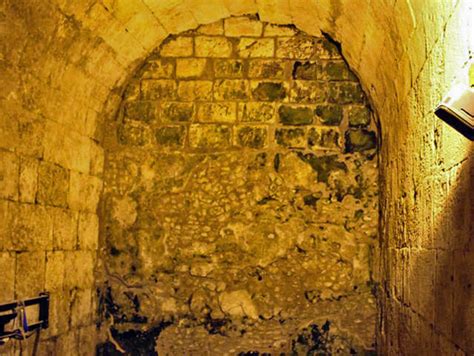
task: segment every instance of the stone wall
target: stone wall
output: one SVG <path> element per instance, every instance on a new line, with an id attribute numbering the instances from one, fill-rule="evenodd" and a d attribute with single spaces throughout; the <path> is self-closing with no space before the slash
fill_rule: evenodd
<path id="1" fill-rule="evenodd" d="M 166 40 L 145 62 L 126 87 L 118 117 L 107 125 L 103 233 L 106 249 L 104 256 L 108 274 L 106 278 L 106 315 L 112 315 L 119 343 L 127 329 L 149 330 L 166 321 L 188 326 L 222 324 L 218 332 L 227 335 L 244 330 L 249 333 L 259 323 L 305 319 L 321 320 L 327 318 L 343 343 L 333 348 L 367 350 L 374 348 L 375 306 L 371 273 L 372 247 L 377 238 L 378 214 L 378 184 L 375 125 L 365 96 L 357 80 L 340 55 L 336 45 L 324 37 L 311 37 L 291 27 L 269 25 L 251 17 L 236 17 L 214 23 Z M 178 340 L 169 339 L 162 342 L 172 345 Z"/>

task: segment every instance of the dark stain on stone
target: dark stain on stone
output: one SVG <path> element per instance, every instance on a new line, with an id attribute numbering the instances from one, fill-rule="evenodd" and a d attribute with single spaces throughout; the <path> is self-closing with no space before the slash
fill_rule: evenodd
<path id="1" fill-rule="evenodd" d="M 376 136 L 375 132 L 364 129 L 359 129 L 357 130 L 348 130 L 345 134 L 346 144 L 345 149 L 347 153 L 360 152 L 376 148 Z"/>
<path id="2" fill-rule="evenodd" d="M 258 100 L 271 101 L 281 100 L 285 98 L 287 94 L 285 89 L 282 83 L 270 82 L 261 82 L 253 91 L 254 98 Z"/>
<path id="3" fill-rule="evenodd" d="M 338 155 L 324 156 L 318 157 L 311 153 L 305 154 L 298 152 L 298 157 L 305 162 L 309 164 L 318 175 L 318 181 L 328 183 L 328 179 L 331 173 L 336 170 L 341 170 L 347 173 L 348 171 L 346 164 L 343 162 L 338 162 Z"/>

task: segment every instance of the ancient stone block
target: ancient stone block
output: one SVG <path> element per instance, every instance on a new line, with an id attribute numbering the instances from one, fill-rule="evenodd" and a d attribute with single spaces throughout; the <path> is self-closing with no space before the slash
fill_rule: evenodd
<path id="1" fill-rule="evenodd" d="M 177 91 L 179 99 L 185 101 L 207 101 L 212 100 L 212 93 L 213 81 L 202 81 L 180 81 L 178 85 L 178 91 Z"/>
<path id="2" fill-rule="evenodd" d="M 117 130 L 117 134 L 118 142 L 123 145 L 141 146 L 145 146 L 151 142 L 151 130 L 147 125 L 143 125 L 139 123 L 131 122 L 126 122 L 119 126 Z"/>
<path id="3" fill-rule="evenodd" d="M 262 148 L 266 146 L 267 138 L 267 128 L 261 127 L 244 126 L 236 128 L 236 137 L 237 145 L 242 147 L 255 148 Z"/>
<path id="4" fill-rule="evenodd" d="M 52 215 L 53 219 L 53 248 L 56 250 L 72 250 L 76 248 L 77 244 L 78 214 L 69 210 L 56 208 L 50 210 L 50 214 Z"/>
<path id="5" fill-rule="evenodd" d="M 311 148 L 321 148 L 338 149 L 341 147 L 340 140 L 340 134 L 339 130 L 330 128 L 311 128 L 308 133 L 308 146 Z"/>
<path id="6" fill-rule="evenodd" d="M 15 293 L 17 298 L 24 299 L 36 295 L 44 290 L 45 280 L 45 251 L 38 251 L 36 252 L 25 252 L 17 254 L 16 267 L 16 274 Z"/>
<path id="7" fill-rule="evenodd" d="M 191 125 L 189 131 L 189 143 L 192 148 L 199 149 L 224 149 L 230 146 L 231 135 L 231 131 L 230 127 L 222 125 Z"/>
<path id="8" fill-rule="evenodd" d="M 228 59 L 218 59 L 214 61 L 214 74 L 216 78 L 242 78 L 245 72 L 245 68 L 244 61 L 240 60 Z"/>
<path id="9" fill-rule="evenodd" d="M 272 24 L 268 23 L 270 24 L 266 24 L 264 31 L 264 37 L 289 37 L 294 36 L 297 32 L 297 31 L 296 27 L 292 26 L 288 26 Z"/>
<path id="10" fill-rule="evenodd" d="M 71 317 L 71 327 L 77 327 L 91 324 L 92 312 L 92 290 L 88 289 L 75 289 L 71 291 L 70 300 L 71 309 L 70 313 Z"/>
<path id="11" fill-rule="evenodd" d="M 174 64 L 171 60 L 163 59 L 155 59 L 147 61 L 142 70 L 143 72 L 141 78 L 146 79 L 164 79 L 171 78 L 174 72 Z"/>
<path id="12" fill-rule="evenodd" d="M 11 253 L 7 252 L 0 252 L 0 269 L 2 272 L 2 287 L 0 290 L 0 301 L 7 302 L 5 301 L 14 300 L 15 269 L 15 255 Z"/>
<path id="13" fill-rule="evenodd" d="M 318 105 L 315 110 L 316 115 L 317 115 L 322 123 L 328 125 L 332 125 L 337 126 L 342 122 L 343 116 L 343 110 L 341 106 L 337 105 Z"/>
<path id="14" fill-rule="evenodd" d="M 275 138 L 278 145 L 288 148 L 306 148 L 306 143 L 305 130 L 302 128 L 277 128 L 275 134 Z"/>
<path id="15" fill-rule="evenodd" d="M 223 21 L 218 21 L 210 24 L 202 25 L 196 30 L 197 33 L 207 35 L 223 35 L 224 33 Z"/>
<path id="16" fill-rule="evenodd" d="M 69 208 L 80 211 L 87 211 L 93 213 L 96 211 L 102 187 L 102 180 L 96 177 L 72 171 L 70 175 Z"/>
<path id="17" fill-rule="evenodd" d="M 314 115 L 313 109 L 311 107 L 303 106 L 297 106 L 281 105 L 278 111 L 280 122 L 285 125 L 305 125 L 312 124 Z"/>
<path id="18" fill-rule="evenodd" d="M 125 103 L 124 108 L 124 114 L 126 119 L 131 120 L 142 121 L 148 123 L 156 119 L 157 117 L 157 103 L 149 101 L 130 101 Z"/>
<path id="19" fill-rule="evenodd" d="M 80 249 L 85 250 L 96 250 L 98 246 L 99 226 L 98 216 L 96 214 L 86 213 L 80 213 L 79 217 L 78 226 L 78 244 Z"/>
<path id="20" fill-rule="evenodd" d="M 330 84 L 329 89 L 328 101 L 332 103 L 338 104 L 363 103 L 365 98 L 364 94 L 360 86 L 360 84 L 356 83 L 343 82 L 339 83 L 335 82 Z"/>
<path id="21" fill-rule="evenodd" d="M 337 61 L 330 61 L 326 62 L 326 64 L 321 67 L 321 74 L 320 79 L 335 81 L 357 81 L 357 79 L 353 73 L 350 70 L 347 64 L 344 61 L 341 60 Z"/>
<path id="22" fill-rule="evenodd" d="M 39 203 L 49 205 L 63 207 L 67 207 L 69 182 L 69 174 L 67 170 L 57 165 L 45 162 L 40 163 L 38 173 L 38 190 L 36 199 Z"/>
<path id="23" fill-rule="evenodd" d="M 238 109 L 239 121 L 242 122 L 273 122 L 275 113 L 275 108 L 273 104 L 269 103 L 248 102 L 246 103 L 239 103 Z"/>
<path id="24" fill-rule="evenodd" d="M 178 122 L 187 122 L 192 121 L 194 114 L 194 104 L 190 103 L 182 102 L 164 102 L 161 108 L 163 116 L 163 121 Z"/>
<path id="25" fill-rule="evenodd" d="M 264 59 L 264 60 L 257 59 L 249 61 L 249 78 L 254 78 L 283 79 L 286 74 L 286 68 L 287 64 L 283 61 L 277 60 L 268 60 Z"/>
<path id="26" fill-rule="evenodd" d="M 293 102 L 300 103 L 320 103 L 326 101 L 327 95 L 327 87 L 322 83 L 317 81 L 299 80 L 295 80 L 293 83 L 293 87 L 291 90 L 291 95 L 290 97 Z"/>
<path id="27" fill-rule="evenodd" d="M 231 123 L 236 121 L 236 103 L 204 103 L 198 105 L 197 118 L 198 122 L 216 122 Z"/>
<path id="28" fill-rule="evenodd" d="M 33 203 L 35 200 L 37 190 L 38 174 L 38 170 L 39 164 L 38 160 L 30 158 L 22 158 L 20 161 L 19 191 L 19 200 L 23 202 Z"/>
<path id="29" fill-rule="evenodd" d="M 249 84 L 247 80 L 229 79 L 221 79 L 214 82 L 214 98 L 217 100 L 246 100 L 249 96 Z"/>
<path id="30" fill-rule="evenodd" d="M 315 54 L 315 48 L 318 42 L 318 39 L 312 37 L 306 36 L 294 36 L 296 37 L 277 38 L 277 42 L 276 55 L 277 58 L 298 59 L 302 60 L 307 59 L 311 59 Z"/>
<path id="31" fill-rule="evenodd" d="M 148 100 L 154 100 L 158 99 L 171 100 L 175 99 L 176 95 L 176 88 L 177 86 L 175 80 L 156 80 L 148 79 L 141 82 L 141 95 L 143 99 Z"/>
<path id="32" fill-rule="evenodd" d="M 195 46 L 196 56 L 199 57 L 227 58 L 231 56 L 232 52 L 232 44 L 227 38 L 223 37 L 216 37 L 200 36 L 195 37 Z"/>
<path id="33" fill-rule="evenodd" d="M 241 38 L 237 46 L 237 50 L 239 57 L 244 58 L 268 58 L 274 56 L 274 40 L 271 38 L 256 39 L 250 38 Z"/>
<path id="34" fill-rule="evenodd" d="M 324 59 L 340 59 L 341 55 L 340 54 L 340 50 L 335 42 L 332 42 L 326 38 L 320 38 L 317 42 L 315 48 L 315 55 L 317 58 Z"/>
<path id="35" fill-rule="evenodd" d="M 63 251 L 53 251 L 46 253 L 46 261 L 45 284 L 45 289 L 51 292 L 62 291 L 64 286 L 64 278 L 66 265 L 65 256 Z"/>
<path id="36" fill-rule="evenodd" d="M 345 108 L 345 113 L 346 111 L 349 121 L 349 125 L 352 127 L 361 127 L 369 125 L 371 119 L 370 112 L 368 108 L 364 106 L 351 106 Z"/>
<path id="37" fill-rule="evenodd" d="M 160 127 L 155 130 L 155 136 L 157 144 L 162 147 L 173 148 L 179 148 L 184 146 L 186 135 L 186 128 L 183 126 L 163 126 L 165 127 Z"/>
<path id="38" fill-rule="evenodd" d="M 17 157 L 14 153 L 6 152 L 2 151 L 0 155 L 0 198 L 8 199 L 12 199 L 16 200 L 18 198 L 19 182 L 19 162 Z"/>
<path id="39" fill-rule="evenodd" d="M 246 17 L 232 17 L 227 19 L 226 19 L 224 23 L 225 35 L 231 37 L 252 36 L 259 37 L 262 33 L 263 25 L 260 21 Z"/>
<path id="40" fill-rule="evenodd" d="M 356 130 L 348 130 L 345 134 L 346 145 L 345 143 L 346 152 L 359 152 L 376 148 L 376 136 L 375 132 L 364 129 L 358 129 Z"/>
<path id="41" fill-rule="evenodd" d="M 84 289 L 88 289 L 92 288 L 94 281 L 94 259 L 95 251 L 69 251 L 65 253 L 65 260 L 68 261 L 68 268 L 65 269 L 64 285 L 66 289 L 80 288 Z"/>
<path id="42" fill-rule="evenodd" d="M 190 57 L 193 53 L 193 37 L 188 37 L 178 36 L 180 37 L 172 38 L 169 40 L 162 44 L 159 54 L 164 57 Z"/>
<path id="43" fill-rule="evenodd" d="M 177 59 L 176 66 L 176 76 L 179 78 L 198 78 L 203 75 L 206 68 L 207 60 L 205 59 L 189 58 L 184 59 Z"/>
<path id="44" fill-rule="evenodd" d="M 314 80 L 318 79 L 321 66 L 318 62 L 310 61 L 295 61 L 293 65 L 292 74 L 293 79 L 308 80 Z"/>
<path id="45" fill-rule="evenodd" d="M 287 83 L 281 82 L 252 82 L 252 95 L 255 100 L 264 101 L 280 101 L 284 100 L 287 96 L 288 91 L 288 87 Z"/>

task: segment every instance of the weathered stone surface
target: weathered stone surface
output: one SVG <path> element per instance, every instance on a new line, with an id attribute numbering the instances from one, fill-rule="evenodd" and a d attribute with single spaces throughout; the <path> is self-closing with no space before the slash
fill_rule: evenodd
<path id="1" fill-rule="evenodd" d="M 18 298 L 28 298 L 32 295 L 37 295 L 44 290 L 45 278 L 45 253 L 40 251 L 34 252 L 25 252 L 17 254 L 16 261 L 16 272 L 15 293 Z"/>
<path id="2" fill-rule="evenodd" d="M 285 78 L 287 70 L 287 63 L 283 61 L 273 60 L 263 60 L 257 59 L 249 62 L 249 77 L 253 78 L 276 79 L 281 79 Z"/>
<path id="3" fill-rule="evenodd" d="M 276 141 L 278 145 L 289 148 L 306 148 L 306 143 L 305 130 L 301 128 L 282 128 L 276 130 L 275 135 Z"/>
<path id="4" fill-rule="evenodd" d="M 326 128 L 311 128 L 308 133 L 308 146 L 311 148 L 320 148 L 339 149 L 341 148 L 340 137 L 340 133 L 338 129 Z"/>
<path id="5" fill-rule="evenodd" d="M 216 122 L 231 123 L 236 121 L 236 103 L 204 103 L 198 105 L 197 118 L 198 122 Z"/>
<path id="6" fill-rule="evenodd" d="M 252 82 L 252 95 L 255 100 L 262 101 L 271 101 L 284 100 L 287 96 L 287 90 L 283 82 Z"/>
<path id="7" fill-rule="evenodd" d="M 238 112 L 238 117 L 239 121 L 244 122 L 274 122 L 275 110 L 274 104 L 270 103 L 249 102 L 247 103 L 239 103 Z"/>
<path id="8" fill-rule="evenodd" d="M 18 158 L 15 154 L 8 152 L 3 152 L 3 150 L 0 154 L 0 198 L 8 199 L 12 199 L 16 200 L 18 198 L 19 184 L 19 165 Z"/>
<path id="9" fill-rule="evenodd" d="M 117 129 L 118 142 L 125 145 L 144 146 L 151 142 L 151 132 L 150 128 L 139 123 L 128 122 L 125 123 Z"/>
<path id="10" fill-rule="evenodd" d="M 212 81 L 206 81 L 202 80 L 200 81 L 183 81 L 179 82 L 178 89 L 178 96 L 180 100 L 187 101 L 207 101 L 212 100 L 212 88 L 213 84 Z"/>
<path id="11" fill-rule="evenodd" d="M 36 200 L 42 204 L 62 207 L 66 207 L 68 204 L 69 174 L 67 170 L 57 165 L 43 162 L 39 165 L 38 174 L 38 190 Z"/>
<path id="12" fill-rule="evenodd" d="M 312 107 L 302 106 L 295 106 L 281 105 L 278 111 L 280 122 L 285 125 L 307 125 L 313 123 L 314 113 Z"/>
<path id="13" fill-rule="evenodd" d="M 293 65 L 292 74 L 293 79 L 308 80 L 314 80 L 319 79 L 319 74 L 321 65 L 317 62 L 311 61 L 295 61 Z"/>
<path id="14" fill-rule="evenodd" d="M 175 99 L 176 95 L 176 82 L 173 80 L 156 80 L 148 79 L 150 80 L 145 80 L 141 82 L 141 95 L 144 99 L 149 100 L 153 100 L 162 99 L 171 100 Z"/>
<path id="15" fill-rule="evenodd" d="M 266 58 L 273 57 L 275 48 L 274 47 L 274 40 L 270 38 L 265 39 L 243 38 L 239 41 L 237 48 L 237 52 L 240 58 Z"/>
<path id="16" fill-rule="evenodd" d="M 242 147 L 257 148 L 262 148 L 266 146 L 267 138 L 267 129 L 264 127 L 257 127 L 245 126 L 243 127 L 238 127 L 236 134 L 237 140 L 237 144 Z"/>
<path id="17" fill-rule="evenodd" d="M 214 61 L 214 71 L 215 77 L 220 78 L 239 78 L 243 77 L 245 72 L 244 61 L 240 60 L 226 59 L 219 59 Z"/>
<path id="18" fill-rule="evenodd" d="M 190 103 L 176 102 L 167 102 L 162 104 L 161 111 L 163 115 L 163 121 L 178 122 L 189 122 L 193 120 L 194 114 L 194 104 Z"/>
<path id="19" fill-rule="evenodd" d="M 144 101 L 132 101 L 126 103 L 124 107 L 124 114 L 126 119 L 131 120 L 141 121 L 149 123 L 150 122 L 156 120 L 156 112 L 157 107 L 156 102 Z"/>
<path id="20" fill-rule="evenodd" d="M 184 59 L 177 59 L 176 66 L 176 74 L 177 78 L 198 78 L 202 76 L 206 68 L 207 63 L 206 59 L 188 58 Z"/>
<path id="21" fill-rule="evenodd" d="M 56 208 L 49 211 L 52 216 L 53 220 L 52 236 L 53 234 L 53 248 L 56 250 L 72 250 L 76 248 L 77 244 L 78 221 L 78 217 L 77 213 L 72 212 L 69 210 Z"/>
<path id="22" fill-rule="evenodd" d="M 364 94 L 358 83 L 345 83 L 331 83 L 329 88 L 328 101 L 332 103 L 348 104 L 351 103 L 363 103 L 365 98 L 364 99 Z"/>
<path id="23" fill-rule="evenodd" d="M 315 110 L 315 114 L 320 118 L 321 123 L 328 125 L 340 125 L 343 119 L 343 110 L 341 106 L 335 105 L 318 105 Z"/>
<path id="24" fill-rule="evenodd" d="M 224 24 L 225 34 L 227 36 L 233 37 L 250 36 L 261 36 L 263 28 L 263 24 L 258 20 L 247 17 L 232 17 L 225 20 Z"/>
<path id="25" fill-rule="evenodd" d="M 370 112 L 368 108 L 364 106 L 350 106 L 345 110 L 349 120 L 349 125 L 352 127 L 363 127 L 369 125 L 371 120 L 371 116 Z"/>
<path id="26" fill-rule="evenodd" d="M 265 27 L 264 32 L 264 36 L 267 37 L 289 37 L 294 36 L 297 32 L 296 28 L 293 26 L 284 26 L 272 24 L 268 23 Z"/>
<path id="27" fill-rule="evenodd" d="M 98 247 L 99 225 L 99 220 L 97 214 L 84 213 L 79 214 L 78 229 L 78 245 L 80 249 L 86 250 L 90 250 L 95 251 Z"/>
<path id="28" fill-rule="evenodd" d="M 290 96 L 292 101 L 298 103 L 321 103 L 326 101 L 328 95 L 327 93 L 328 89 L 324 84 L 318 81 L 295 80 L 292 87 Z M 339 101 L 335 101 L 336 103 Z"/>
<path id="29" fill-rule="evenodd" d="M 185 141 L 186 133 L 186 128 L 183 126 L 163 126 L 165 127 L 160 127 L 156 129 L 155 134 L 156 141 L 159 146 L 171 148 L 178 148 L 183 147 Z"/>
<path id="30" fill-rule="evenodd" d="M 166 57 L 190 57 L 193 53 L 193 37 L 185 37 L 179 36 L 181 37 L 171 38 L 162 45 L 159 52 L 161 56 Z"/>
<path id="31" fill-rule="evenodd" d="M 200 34 L 211 35 L 223 35 L 224 33 L 223 21 L 218 21 L 212 23 L 200 26 L 196 31 L 196 32 Z"/>
<path id="32" fill-rule="evenodd" d="M 316 46 L 318 42 L 318 39 L 306 36 L 299 36 L 295 37 L 279 38 L 277 40 L 276 57 L 280 58 L 297 59 L 310 59 L 315 56 Z"/>
<path id="33" fill-rule="evenodd" d="M 375 132 L 362 129 L 356 130 L 348 130 L 345 135 L 346 143 L 346 152 L 358 152 L 372 149 L 376 148 L 376 137 Z"/>
<path id="34" fill-rule="evenodd" d="M 244 80 L 239 80 L 231 79 L 233 80 L 226 79 L 218 80 L 214 83 L 214 100 L 223 100 L 227 101 L 234 100 L 243 100 L 248 99 L 249 95 L 249 85 L 248 81 Z"/>
<path id="35" fill-rule="evenodd" d="M 0 291 L 0 300 L 6 302 L 14 299 L 15 283 L 15 255 L 11 253 L 7 252 L 0 252 L 0 266 L 2 273 L 2 277 L 3 285 Z"/>
<path id="36" fill-rule="evenodd" d="M 151 60 L 146 62 L 142 70 L 143 72 L 142 77 L 148 79 L 162 79 L 171 78 L 173 74 L 174 70 L 174 64 L 171 60 L 161 59 Z M 133 97 L 133 95 L 130 95 L 130 92 L 128 92 L 126 97 Z M 131 88 L 133 89 L 133 85 Z"/>
<path id="37" fill-rule="evenodd" d="M 228 314 L 232 317 L 241 317 L 246 316 L 252 319 L 258 319 L 258 311 L 251 299 L 250 294 L 245 290 L 240 290 L 232 292 L 225 292 L 220 295 L 219 298 L 220 305 L 224 313 Z"/>
<path id="38" fill-rule="evenodd" d="M 215 37 L 199 36 L 195 38 L 195 46 L 196 56 L 200 57 L 204 57 L 225 58 L 230 57 L 232 53 L 232 44 L 227 38 L 223 37 Z"/>
<path id="39" fill-rule="evenodd" d="M 321 78 L 324 79 L 334 81 L 358 81 L 354 75 L 350 70 L 347 65 L 344 61 L 328 61 L 322 66 L 321 71 Z"/>
<path id="40" fill-rule="evenodd" d="M 231 137 L 231 131 L 228 126 L 220 125 L 191 125 L 189 131 L 189 140 L 191 148 L 204 149 L 223 149 L 229 146 Z"/>

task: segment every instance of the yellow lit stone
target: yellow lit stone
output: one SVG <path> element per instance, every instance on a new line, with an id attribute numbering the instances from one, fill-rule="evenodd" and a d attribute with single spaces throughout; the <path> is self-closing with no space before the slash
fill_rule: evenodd
<path id="1" fill-rule="evenodd" d="M 195 78 L 200 77 L 203 73 L 205 69 L 206 65 L 206 59 L 198 59 L 192 58 L 194 59 L 178 59 L 176 63 L 176 76 L 179 78 Z"/>

